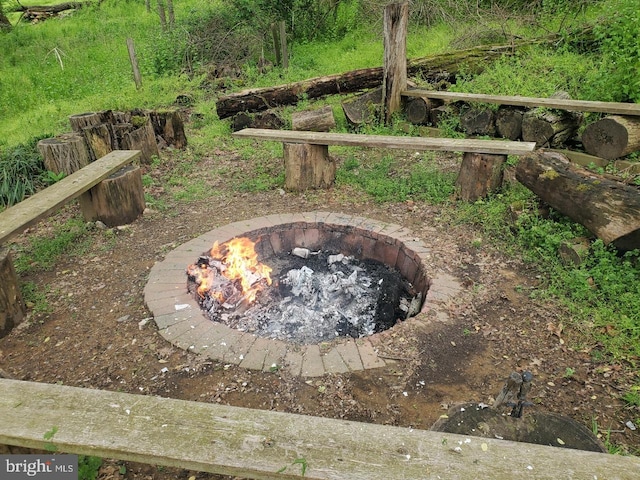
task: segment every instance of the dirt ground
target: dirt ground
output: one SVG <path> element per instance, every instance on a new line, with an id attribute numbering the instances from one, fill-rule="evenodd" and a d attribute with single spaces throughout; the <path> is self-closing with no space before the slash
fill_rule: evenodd
<path id="1" fill-rule="evenodd" d="M 161 211 L 150 209 L 131 225 L 106 231 L 95 228 L 90 234 L 91 241 L 81 254 L 63 255 L 50 272 L 36 268 L 20 280 L 33 282 L 46 293 L 53 312 L 42 315 L 30 314 L 28 320 L 0 341 L 0 368 L 17 379 L 159 396 L 376 423 L 429 429 L 450 405 L 463 402 L 491 403 L 512 371 L 530 370 L 535 375 L 530 397 L 536 411 L 548 411 L 568 416 L 591 428 L 596 423 L 601 434 L 623 450 L 635 452 L 640 448 L 640 430 L 633 431 L 624 425 L 640 415 L 627 409 L 620 397 L 637 374 L 628 367 L 595 360 L 560 307 L 530 298 L 540 280 L 535 271 L 492 247 L 492 240 L 466 226 L 451 224 L 445 209 L 417 202 L 378 205 L 346 186 L 298 195 L 278 190 L 244 194 L 216 173 L 225 167 L 239 176 L 252 174 L 251 164 L 236 153 L 219 148 L 202 162 L 197 173 L 216 193 L 211 199 L 186 203 L 173 202 L 162 186 L 149 187 L 148 194 L 164 198 L 171 208 Z M 395 361 L 386 368 L 310 379 L 287 376 L 284 372 L 262 373 L 216 363 L 178 349 L 160 337 L 142 296 L 149 269 L 175 247 L 214 228 L 233 222 L 274 213 L 288 213 L 317 210 L 343 212 L 401 224 L 408 228 L 432 250 L 431 264 L 461 279 L 466 290 L 448 306 L 453 321 L 403 336 L 389 334 L 382 355 Z M 104 459 L 99 479 L 203 479 L 222 478 L 215 475 Z M 45 234 L 69 216 L 80 214 L 77 206 L 71 205 L 16 240 L 17 247 L 31 235 Z M 163 166 L 146 170 L 155 179 L 179 164 L 185 157 L 165 152 Z"/>

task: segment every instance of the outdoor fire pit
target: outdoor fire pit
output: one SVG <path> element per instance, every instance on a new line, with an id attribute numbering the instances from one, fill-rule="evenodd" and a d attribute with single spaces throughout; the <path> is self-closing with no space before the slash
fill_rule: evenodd
<path id="1" fill-rule="evenodd" d="M 311 212 L 302 214 L 272 215 L 235 223 L 214 230 L 180 246 L 153 267 L 145 291 L 145 299 L 162 336 L 177 346 L 213 359 L 253 369 L 270 370 L 288 368 L 292 373 L 311 376 L 385 366 L 385 361 L 376 355 L 375 338 L 379 333 L 410 321 L 419 321 L 413 316 L 455 293 L 459 285 L 450 278 L 440 289 L 428 273 L 424 261 L 429 255 L 429 249 L 408 230 L 398 225 L 348 215 L 324 212 Z"/>

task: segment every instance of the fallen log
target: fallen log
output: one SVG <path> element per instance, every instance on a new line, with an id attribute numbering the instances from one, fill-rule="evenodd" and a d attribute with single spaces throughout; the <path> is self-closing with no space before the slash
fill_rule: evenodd
<path id="1" fill-rule="evenodd" d="M 345 73 L 313 78 L 299 82 L 271 87 L 244 90 L 230 95 L 220 97 L 216 103 L 217 114 L 220 119 L 228 118 L 242 111 L 251 112 L 260 111 L 284 105 L 295 105 L 303 96 L 309 99 L 318 98 L 328 95 L 349 93 L 381 87 L 383 79 L 383 66 L 350 71 Z M 463 68 L 466 73 L 479 73 L 492 61 L 503 55 L 512 55 L 516 49 L 511 45 L 506 46 L 486 46 L 465 50 L 461 50 L 407 61 L 407 76 L 421 75 L 423 80 L 431 81 L 452 80 Z"/>
<path id="2" fill-rule="evenodd" d="M 622 157 L 640 149 L 640 118 L 626 116 L 612 115 L 588 125 L 585 129 L 582 135 L 582 142 L 586 151 L 593 155 L 610 160 Z"/>
<path id="3" fill-rule="evenodd" d="M 604 242 L 624 251 L 640 248 L 640 189 L 612 180 L 579 167 L 569 161 L 567 157 L 557 152 L 541 151 L 534 152 L 521 156 L 516 168 L 516 179 L 531 190 L 547 204 L 586 228 Z"/>

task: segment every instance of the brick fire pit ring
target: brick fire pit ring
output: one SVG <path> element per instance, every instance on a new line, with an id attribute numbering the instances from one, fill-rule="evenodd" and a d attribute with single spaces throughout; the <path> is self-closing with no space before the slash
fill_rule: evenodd
<path id="1" fill-rule="evenodd" d="M 456 294 L 461 288 L 456 279 L 441 273 L 426 271 L 425 262 L 430 254 L 428 248 L 407 229 L 402 226 L 361 217 L 331 212 L 308 212 L 297 214 L 276 214 L 233 223 L 213 230 L 182 245 L 167 254 L 164 260 L 155 264 L 151 270 L 144 292 L 145 303 L 152 313 L 160 335 L 175 346 L 220 362 L 238 365 L 243 368 L 267 371 L 286 369 L 292 374 L 310 377 L 322 376 L 327 373 L 342 373 L 386 366 L 391 360 L 379 357 L 376 348 L 377 338 L 409 322 L 429 322 L 435 319 L 446 320 L 447 314 L 437 308 Z M 423 312 L 430 310 L 430 315 L 419 315 L 399 323 L 389 330 L 362 338 L 338 337 L 334 340 L 320 344 L 298 345 L 239 331 L 207 318 L 192 294 L 187 292 L 186 267 L 211 248 L 215 241 L 223 243 L 235 237 L 247 237 L 257 242 L 256 249 L 261 261 L 276 253 L 291 251 L 295 246 L 318 250 L 324 245 L 339 243 L 343 254 L 366 258 L 372 258 L 397 269 L 425 298 Z"/>

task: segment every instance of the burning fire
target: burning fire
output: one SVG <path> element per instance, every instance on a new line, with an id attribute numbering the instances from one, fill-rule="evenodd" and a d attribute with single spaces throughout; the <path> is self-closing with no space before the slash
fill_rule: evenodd
<path id="1" fill-rule="evenodd" d="M 271 285 L 272 281 L 270 275 L 272 269 L 258 261 L 254 242 L 245 237 L 233 239 L 220 245 L 216 240 L 211 250 L 208 257 L 202 256 L 197 263 L 187 266 L 187 273 L 198 285 L 197 292 L 202 299 L 208 294 L 213 297 L 221 304 L 230 301 L 236 304 L 245 299 L 249 303 L 254 301 L 257 294 L 264 286 L 264 284 Z M 240 289 L 236 288 L 239 283 Z"/>

